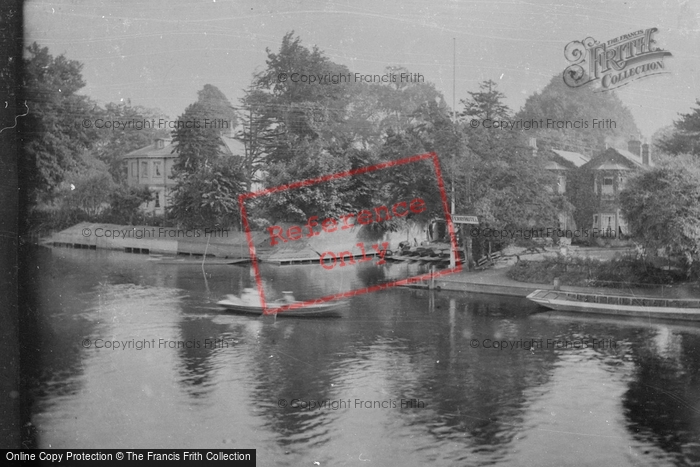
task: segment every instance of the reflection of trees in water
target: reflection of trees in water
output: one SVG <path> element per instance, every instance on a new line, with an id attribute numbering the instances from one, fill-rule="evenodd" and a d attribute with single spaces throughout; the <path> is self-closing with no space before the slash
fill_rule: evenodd
<path id="1" fill-rule="evenodd" d="M 178 366 L 178 371 L 181 377 L 180 383 L 191 396 L 197 398 L 203 397 L 215 389 L 211 382 L 216 377 L 214 363 L 216 354 L 234 345 L 234 341 L 240 341 L 235 336 L 243 335 L 243 330 L 238 326 L 232 330 L 229 324 L 215 324 L 211 319 L 201 319 L 185 318 L 179 322 L 180 332 L 179 339 L 185 343 L 194 343 L 189 346 L 184 346 L 176 351 L 182 364 Z"/>
<path id="2" fill-rule="evenodd" d="M 261 278 L 278 294 L 283 290 L 291 290 L 295 292 L 295 298 L 303 300 L 309 300 L 329 295 L 355 290 L 389 281 L 402 279 L 426 273 L 429 267 L 425 265 L 387 262 L 377 267 L 379 258 L 375 257 L 368 261 L 360 263 L 356 257 L 355 264 L 347 263 L 344 267 L 336 266 L 331 269 L 325 269 L 319 264 L 277 266 L 263 263 L 260 268 Z"/>
<path id="3" fill-rule="evenodd" d="M 93 335 L 98 323 L 84 318 L 85 301 L 94 299 L 92 291 L 103 273 L 100 262 L 85 262 L 85 252 L 68 249 L 63 250 L 38 247 L 26 247 L 21 250 L 24 265 L 19 271 L 20 296 L 19 342 L 21 347 L 20 354 L 21 379 L 20 404 L 22 427 L 22 443 L 25 448 L 37 447 L 38 441 L 34 426 L 29 423 L 32 419 L 32 414 L 40 413 L 43 409 L 42 404 L 50 404 L 53 397 L 72 394 L 80 389 L 80 377 L 84 372 L 83 358 L 90 354 L 78 347 L 83 339 Z M 95 279 L 91 282 L 85 280 L 86 275 Z"/>
<path id="4" fill-rule="evenodd" d="M 522 419 L 528 403 L 525 392 L 546 382 L 557 357 L 551 352 L 538 352 L 534 354 L 525 350 L 474 349 L 470 345 L 472 339 L 482 340 L 498 334 L 504 326 L 508 333 L 501 338 L 515 340 L 528 336 L 520 321 L 494 320 L 493 315 L 506 315 L 510 313 L 503 304 L 487 300 L 454 306 L 455 310 L 450 310 L 449 300 L 437 300 L 437 312 L 443 316 L 426 337 L 424 327 L 397 322 L 396 337 L 420 342 L 424 347 L 411 363 L 411 377 L 397 378 L 395 389 L 405 399 L 415 398 L 426 402 L 426 409 L 401 411 L 407 423 L 424 428 L 439 441 L 462 443 L 467 448 L 491 453 L 489 457 L 492 461 L 505 454 L 507 446 L 518 432 L 522 431 Z M 445 319 L 445 312 L 451 315 Z"/>
<path id="5" fill-rule="evenodd" d="M 623 404 L 628 422 L 628 427 L 633 436 L 642 441 L 656 445 L 673 456 L 679 462 L 686 462 L 693 465 L 700 462 L 700 448 L 697 443 L 700 435 L 700 359 L 700 336 L 694 335 L 682 334 L 679 347 L 673 352 L 662 355 L 653 347 L 647 346 L 635 351 L 636 372 L 623 399 Z"/>
<path id="6" fill-rule="evenodd" d="M 435 308 L 429 309 L 427 297 L 404 291 L 389 291 L 384 298 L 373 294 L 354 298 L 351 319 L 331 320 L 303 320 L 268 322 L 261 329 L 259 339 L 261 350 L 256 353 L 255 377 L 257 381 L 254 399 L 259 403 L 269 428 L 280 435 L 279 444 L 289 446 L 298 443 L 320 445 L 332 439 L 332 423 L 339 412 L 327 409 L 311 411 L 277 407 L 278 399 L 328 400 L 348 399 L 352 394 L 340 383 L 354 373 L 366 377 L 366 372 L 381 372 L 380 380 L 387 382 L 380 396 L 378 387 L 365 388 L 383 400 L 421 400 L 426 407 L 391 408 L 386 415 L 400 418 L 404 426 L 421 427 L 440 441 L 460 443 L 469 448 L 497 451 L 500 456 L 512 438 L 522 429 L 521 421 L 528 402 L 525 392 L 546 382 L 556 357 L 554 352 L 540 352 L 534 355 L 525 350 L 504 352 L 469 348 L 470 340 L 463 331 L 469 329 L 480 339 L 494 334 L 507 321 L 508 339 L 528 332 L 514 320 L 493 320 L 493 314 L 509 314 L 496 302 L 480 302 L 478 314 L 463 308 L 450 312 L 449 299 L 437 298 Z"/>
<path id="7" fill-rule="evenodd" d="M 255 376 L 254 401 L 268 421 L 266 426 L 280 435 L 279 443 L 284 446 L 299 443 L 308 443 L 312 446 L 325 443 L 328 439 L 328 428 L 321 428 L 330 425 L 328 410 L 305 410 L 279 406 L 278 401 L 283 398 L 289 405 L 294 399 L 318 401 L 337 398 L 332 386 L 342 374 L 337 370 L 342 364 L 336 355 L 349 345 L 346 323 L 351 321 L 312 319 L 293 319 L 278 318 L 279 322 L 274 322 L 272 317 L 266 317 L 258 336 L 258 347 L 254 354 L 254 365 L 251 371 Z"/>
<path id="8" fill-rule="evenodd" d="M 376 266 L 377 259 L 374 259 L 368 264 L 373 267 L 358 267 L 356 272 L 360 287 L 367 287 L 379 284 L 385 281 L 387 277 L 386 268 Z"/>

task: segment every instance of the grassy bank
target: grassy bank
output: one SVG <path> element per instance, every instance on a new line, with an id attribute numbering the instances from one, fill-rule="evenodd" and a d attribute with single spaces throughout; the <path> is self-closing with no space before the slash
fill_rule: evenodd
<path id="1" fill-rule="evenodd" d="M 684 273 L 668 271 L 657 268 L 646 262 L 628 257 L 616 258 L 609 261 L 604 261 L 588 258 L 562 258 L 548 258 L 542 261 L 521 261 L 517 263 L 507 272 L 510 278 L 519 281 L 529 283 L 553 283 L 555 278 L 559 278 L 560 284 L 564 285 L 584 287 L 626 287 L 645 284 L 650 285 L 673 284 L 681 283 L 687 281 Z"/>

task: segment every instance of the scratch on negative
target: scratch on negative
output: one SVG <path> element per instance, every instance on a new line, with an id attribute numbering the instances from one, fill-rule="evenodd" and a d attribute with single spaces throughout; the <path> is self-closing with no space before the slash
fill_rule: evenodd
<path id="1" fill-rule="evenodd" d="M 20 116 L 21 117 L 28 115 L 29 111 L 29 108 L 25 100 L 24 104 L 27 109 L 27 110 L 25 113 L 25 114 L 15 116 L 15 121 L 13 126 L 0 129 L 0 132 L 1 134 L 3 130 L 15 128 L 17 125 L 17 120 Z"/>

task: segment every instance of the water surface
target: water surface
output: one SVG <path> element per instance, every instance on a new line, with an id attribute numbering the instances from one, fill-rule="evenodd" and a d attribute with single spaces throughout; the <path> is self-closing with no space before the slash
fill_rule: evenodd
<path id="1" fill-rule="evenodd" d="M 140 255 L 56 248 L 34 250 L 24 266 L 35 269 L 24 337 L 26 396 L 35 443 L 42 448 L 257 448 L 258 465 L 389 465 L 414 466 L 423 465 L 680 465 L 700 462 L 700 329 L 697 325 L 543 314 L 525 300 L 449 292 L 433 292 L 396 288 L 350 298 L 340 319 L 305 319 L 244 316 L 221 311 L 214 304 L 224 295 L 254 284 L 248 267 L 201 265 L 159 265 Z M 284 289 L 303 299 L 381 283 L 403 275 L 424 272 L 416 265 L 371 263 L 325 272 L 319 265 L 262 267 L 266 291 L 272 299 Z M 589 346 L 558 348 L 547 341 L 589 341 Z M 514 348 L 496 349 L 493 341 L 513 343 Z M 544 344 L 527 350 L 526 341 Z"/>

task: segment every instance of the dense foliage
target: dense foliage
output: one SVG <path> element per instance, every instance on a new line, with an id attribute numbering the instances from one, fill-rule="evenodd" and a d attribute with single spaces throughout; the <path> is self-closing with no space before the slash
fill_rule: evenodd
<path id="1" fill-rule="evenodd" d="M 26 98 L 27 115 L 18 120 L 18 130 L 22 143 L 22 153 L 19 159 L 25 199 L 32 203 L 53 198 L 66 173 L 80 165 L 79 157 L 83 152 L 92 148 L 94 142 L 99 139 L 99 133 L 91 124 L 94 114 L 93 109 L 95 105 L 88 97 L 76 94 L 85 84 L 81 75 L 82 66 L 80 62 L 68 59 L 62 55 L 55 57 L 49 54 L 47 47 L 41 48 L 35 43 L 27 48 L 27 56 L 24 60 L 24 69 L 22 91 Z M 82 125 L 85 118 L 91 125 Z"/>
<path id="2" fill-rule="evenodd" d="M 174 166 L 174 173 L 176 184 L 171 195 L 171 204 L 168 209 L 168 217 L 178 225 L 190 228 L 226 228 L 239 226 L 238 196 L 243 192 L 245 184 L 242 164 L 240 160 L 226 151 L 222 136 L 228 129 L 216 124 L 206 123 L 220 120 L 231 121 L 235 119 L 229 101 L 219 89 L 211 85 L 206 85 L 198 94 L 198 100 L 189 106 L 179 118 L 177 128 L 173 133 L 173 140 L 177 156 Z"/>
<path id="3" fill-rule="evenodd" d="M 663 160 L 650 169 L 642 172 L 630 180 L 620 196 L 621 208 L 633 237 L 644 246 L 648 254 L 653 256 L 659 252 L 669 255 L 683 258 L 689 275 L 700 259 L 700 162 L 692 156 L 686 155 Z"/>
<path id="4" fill-rule="evenodd" d="M 640 135 L 639 131 L 630 112 L 613 92 L 594 93 L 584 88 L 569 88 L 557 74 L 541 92 L 536 92 L 527 99 L 524 106 L 516 115 L 516 119 L 542 121 L 544 128 L 534 128 L 526 131 L 527 135 L 536 137 L 540 148 L 555 148 L 585 153 L 589 151 L 596 152 L 605 147 L 605 143 L 618 147 L 625 147 L 631 135 Z M 593 127 L 594 122 L 609 120 L 615 124 Z M 548 119 L 555 123 L 546 127 Z"/>
<path id="5" fill-rule="evenodd" d="M 680 119 L 674 123 L 673 129 L 661 137 L 657 144 L 658 148 L 664 152 L 671 155 L 691 154 L 694 156 L 700 156 L 700 98 L 696 102 L 697 107 L 687 114 L 682 114 Z"/>
<path id="6" fill-rule="evenodd" d="M 557 76 L 542 91 L 529 97 L 522 110 L 514 114 L 505 104 L 496 82 L 487 79 L 464 100 L 456 118 L 432 83 L 405 81 L 376 82 L 322 81 L 311 85 L 290 78 L 296 73 L 308 76 L 352 76 L 347 66 L 333 62 L 318 47 L 308 48 L 291 32 L 284 36 L 278 51 L 267 50 L 266 68 L 254 75 L 237 112 L 218 88 L 207 83 L 177 122 L 226 121 L 228 126 L 180 124 L 172 133 L 176 156 L 174 188 L 168 221 L 184 226 L 231 228 L 239 224 L 238 195 L 258 185 L 275 187 L 429 152 L 436 152 L 449 198 L 454 199 L 457 213 L 479 216 L 482 230 L 556 228 L 559 215 L 574 212 L 580 228 L 592 219 L 591 176 L 582 169 L 571 181 L 566 198 L 554 192 L 555 180 L 545 166 L 547 161 L 533 152 L 527 139 L 536 136 L 540 150 L 553 147 L 583 152 L 597 151 L 606 143 L 619 146 L 638 131 L 630 113 L 613 93 L 585 93 L 566 87 Z M 162 129 L 125 127 L 103 132 L 82 121 L 158 120 L 161 112 L 124 103 L 100 106 L 76 92 L 84 86 L 80 63 L 52 55 L 35 44 L 28 48 L 23 86 L 31 112 L 20 120 L 26 198 L 61 219 L 112 219 L 127 223 L 150 221 L 139 214 L 139 206 L 153 197 L 148 190 L 127 188 L 121 155 L 149 144 L 155 136 L 166 136 Z M 247 207 L 256 225 L 337 216 L 420 197 L 426 202 L 427 210 L 409 220 L 423 222 L 445 215 L 433 164 L 425 161 L 331 181 L 316 183 L 262 197 Z M 680 157 L 677 162 L 662 164 L 632 180 L 621 198 L 632 233 L 651 252 L 663 247 L 666 253 L 684 257 L 689 271 L 698 264 L 699 172 L 691 159 Z M 654 142 L 670 153 L 687 152 L 697 156 L 700 113 L 699 107 L 659 134 Z M 471 125 L 473 119 L 589 122 L 576 128 L 492 129 Z M 474 257 L 506 245 L 510 240 L 474 238 Z M 224 139 L 234 124 L 239 124 L 235 135 L 245 148 L 244 154 L 231 156 Z M 366 228 L 396 230 L 407 219 L 372 224 Z M 616 123 L 608 128 L 591 128 L 592 119 L 610 119 Z M 410 73 L 403 67 L 386 67 L 386 74 Z"/>
<path id="7" fill-rule="evenodd" d="M 618 288 L 632 288 L 645 285 L 654 285 L 671 284 L 685 280 L 685 275 L 663 270 L 640 259 L 624 256 L 607 261 L 602 261 L 590 258 L 547 258 L 541 261 L 521 261 L 508 271 L 508 277 L 522 282 L 544 284 L 552 284 L 555 278 L 559 279 L 560 285 Z"/>

